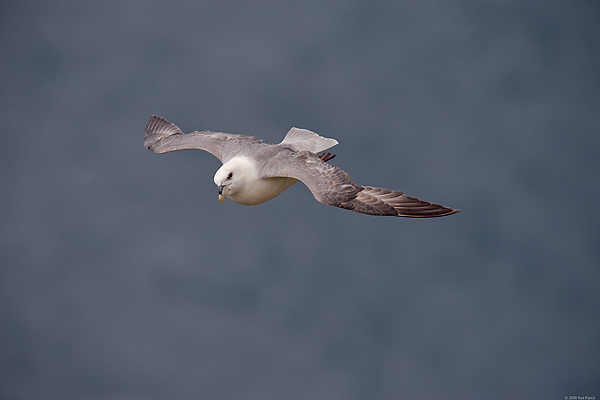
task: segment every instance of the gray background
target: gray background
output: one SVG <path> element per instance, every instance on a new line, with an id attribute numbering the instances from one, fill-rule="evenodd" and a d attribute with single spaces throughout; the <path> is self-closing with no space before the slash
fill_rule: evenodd
<path id="1" fill-rule="evenodd" d="M 19 1 L 0 3 L 1 104 L 0 391 L 1 399 L 503 399 L 516 398 L 561 399 L 569 395 L 600 397 L 600 184 L 600 7 L 596 1 L 240 1 Z M 212 176 L 221 163 L 209 154 L 194 150 L 157 156 L 142 147 L 143 131 L 149 115 L 158 113 L 188 131 L 207 129 L 252 135 L 278 143 L 292 125 L 338 139 L 333 163 L 347 171 L 356 183 L 397 189 L 416 197 L 465 210 L 456 216 L 429 220 L 371 217 L 319 204 L 301 183 L 270 202 L 252 208 L 218 200 Z"/>

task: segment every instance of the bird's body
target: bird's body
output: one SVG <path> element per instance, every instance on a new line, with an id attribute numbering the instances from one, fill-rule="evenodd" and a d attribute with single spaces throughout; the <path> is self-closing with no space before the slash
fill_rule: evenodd
<path id="1" fill-rule="evenodd" d="M 251 136 L 212 132 L 208 131 L 185 134 L 175 125 L 158 116 L 151 116 L 146 127 L 144 146 L 157 153 L 162 153 L 186 149 L 200 149 L 210 152 L 224 164 L 215 172 L 214 181 L 219 188 L 219 198 L 222 202 L 227 197 L 241 205 L 257 205 L 272 199 L 300 180 L 308 187 L 319 202 L 371 215 L 379 215 L 413 217 L 435 217 L 453 214 L 460 211 L 407 196 L 401 192 L 386 189 L 355 185 L 344 171 L 326 162 L 333 157 L 328 153 L 321 157 L 316 154 L 334 146 L 338 143 L 335 139 L 326 138 L 304 129 L 292 128 L 281 143 L 275 144 L 264 142 Z"/>
<path id="2" fill-rule="evenodd" d="M 227 182 L 229 173 L 235 174 L 236 178 L 235 183 L 231 183 L 228 188 L 227 197 L 239 204 L 246 205 L 257 205 L 272 199 L 297 182 L 297 179 L 285 177 L 260 178 L 260 168 L 254 159 L 242 156 L 233 158 L 224 164 L 215 174 L 214 181 L 217 186 L 221 186 L 222 182 Z"/>

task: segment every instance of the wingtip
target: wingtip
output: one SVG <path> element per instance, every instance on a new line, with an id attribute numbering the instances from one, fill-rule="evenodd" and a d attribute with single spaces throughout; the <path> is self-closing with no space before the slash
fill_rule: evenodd
<path id="1" fill-rule="evenodd" d="M 156 145 L 163 139 L 171 135 L 183 133 L 179 127 L 163 118 L 157 115 L 151 115 L 146 126 L 144 140 L 144 146 L 149 150 L 157 152 L 155 149 Z"/>
<path id="2" fill-rule="evenodd" d="M 429 213 L 411 214 L 405 213 L 401 213 L 396 216 L 402 217 L 419 218 L 436 218 L 448 216 L 459 213 L 463 210 L 459 209 L 450 209 L 450 211 L 444 211 L 445 207 L 441 206 L 442 208 L 437 210 L 433 210 Z"/>
<path id="3" fill-rule="evenodd" d="M 438 215 L 434 215 L 434 217 L 440 217 L 449 216 L 455 214 L 456 214 L 462 211 L 461 209 L 450 209 L 450 211 L 442 213 L 441 213 Z"/>

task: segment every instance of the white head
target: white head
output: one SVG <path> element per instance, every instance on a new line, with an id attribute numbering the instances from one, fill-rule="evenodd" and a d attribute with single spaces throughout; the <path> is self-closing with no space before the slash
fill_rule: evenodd
<path id="1" fill-rule="evenodd" d="M 246 184 L 255 178 L 253 173 L 254 171 L 253 164 L 247 158 L 234 158 L 221 166 L 216 172 L 214 176 L 214 182 L 219 188 L 219 199 L 222 203 L 228 195 L 232 200 L 236 201 L 236 196 L 244 191 Z"/>
<path id="2" fill-rule="evenodd" d="M 214 182 L 219 188 L 219 199 L 222 203 L 226 197 L 239 204 L 246 205 L 255 205 L 260 204 L 273 198 L 295 183 L 297 179 L 285 177 L 277 177 L 261 178 L 259 171 L 256 164 L 252 159 L 244 157 L 238 157 L 228 161 L 217 170 L 214 177 Z"/>

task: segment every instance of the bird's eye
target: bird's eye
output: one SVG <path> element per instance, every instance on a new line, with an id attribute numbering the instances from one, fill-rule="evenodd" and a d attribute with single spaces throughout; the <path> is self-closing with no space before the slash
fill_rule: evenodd
<path id="1" fill-rule="evenodd" d="M 232 177 L 232 172 L 230 172 L 227 177 L 227 179 L 231 179 Z"/>

